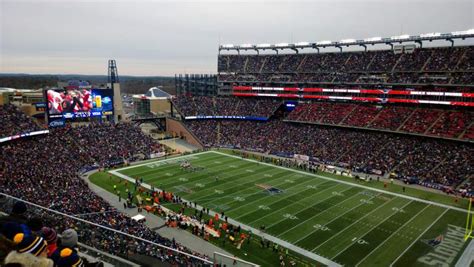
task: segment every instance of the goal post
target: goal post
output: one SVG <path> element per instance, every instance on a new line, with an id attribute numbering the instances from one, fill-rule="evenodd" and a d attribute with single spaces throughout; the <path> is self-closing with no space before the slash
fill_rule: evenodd
<path id="1" fill-rule="evenodd" d="M 468 209 L 466 223 L 466 229 L 464 239 L 466 242 L 468 239 L 469 238 L 474 238 L 473 232 L 474 224 L 474 211 L 472 206 L 473 198 L 470 198 L 468 202 Z"/>
<path id="2" fill-rule="evenodd" d="M 214 259 L 213 257 L 214 266 L 218 266 L 222 267 L 226 266 L 227 267 L 259 267 L 260 265 L 255 264 L 238 258 L 234 256 L 231 256 L 223 254 L 218 252 L 214 252 Z"/>

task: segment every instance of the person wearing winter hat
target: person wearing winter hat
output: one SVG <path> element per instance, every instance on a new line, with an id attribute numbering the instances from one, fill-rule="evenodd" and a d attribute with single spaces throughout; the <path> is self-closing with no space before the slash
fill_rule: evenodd
<path id="1" fill-rule="evenodd" d="M 51 228 L 47 227 L 43 227 L 41 230 L 41 234 L 42 236 L 46 241 L 47 242 L 48 256 L 49 257 L 56 251 L 57 247 L 57 234 L 55 230 Z"/>
<path id="2" fill-rule="evenodd" d="M 13 238 L 13 243 L 15 244 L 15 248 L 17 252 L 22 253 L 30 253 L 34 255 L 34 256 L 43 257 L 47 257 L 47 244 L 45 240 L 41 237 L 34 235 L 27 235 L 23 233 L 17 233 Z"/>
<path id="3" fill-rule="evenodd" d="M 84 266 L 84 262 L 83 261 L 75 250 L 71 248 L 66 247 L 57 250 L 52 258 L 55 264 L 55 266 L 62 267 L 75 267 Z"/>
<path id="4" fill-rule="evenodd" d="M 22 202 L 18 201 L 14 205 L 11 211 L 11 212 L 8 216 L 4 216 L 0 218 L 0 225 L 2 225 L 8 222 L 15 222 L 21 224 L 26 224 L 28 219 L 25 215 L 27 209 L 26 205 Z"/>
<path id="5" fill-rule="evenodd" d="M 41 235 L 41 230 L 43 226 L 43 220 L 39 217 L 32 217 L 27 221 L 27 225 L 31 230 L 33 232 L 36 234 Z"/>
<path id="6" fill-rule="evenodd" d="M 74 248 L 77 246 L 78 241 L 78 237 L 77 232 L 73 229 L 66 229 L 61 235 L 61 246 L 65 247 Z"/>
<path id="7" fill-rule="evenodd" d="M 23 225 L 18 224 L 20 223 L 12 222 L 7 222 L 2 225 L 0 232 L 5 238 L 13 242 L 13 240 L 14 236 L 18 233 L 27 233 L 27 235 L 29 235 L 31 231 L 24 231 L 28 229 L 27 226 Z"/>
<path id="8" fill-rule="evenodd" d="M 42 257 L 36 257 L 29 253 L 19 253 L 16 251 L 11 251 L 6 257 L 4 261 L 5 266 L 13 266 L 34 267 L 52 267 L 54 266 L 54 262 L 50 259 Z"/>
<path id="9" fill-rule="evenodd" d="M 20 201 L 17 201 L 12 208 L 11 215 L 24 215 L 26 213 L 27 209 L 27 207 L 25 203 Z"/>

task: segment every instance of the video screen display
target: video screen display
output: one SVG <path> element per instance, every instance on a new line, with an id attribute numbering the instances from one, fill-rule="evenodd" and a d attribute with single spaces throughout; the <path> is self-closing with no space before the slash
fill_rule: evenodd
<path id="1" fill-rule="evenodd" d="M 68 87 L 64 89 L 50 89 L 45 91 L 45 97 L 47 105 L 47 115 L 50 122 L 61 119 L 70 119 L 81 118 L 96 117 L 106 115 L 113 115 L 113 89 L 104 89 L 76 88 Z"/>

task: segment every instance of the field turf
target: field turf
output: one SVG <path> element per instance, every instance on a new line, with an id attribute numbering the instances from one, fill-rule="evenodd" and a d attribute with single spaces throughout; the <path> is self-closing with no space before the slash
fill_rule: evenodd
<path id="1" fill-rule="evenodd" d="M 257 229 L 264 225 L 269 234 L 345 266 L 424 266 L 440 264 L 454 265 L 468 243 L 463 241 L 466 213 L 457 210 L 436 205 L 437 201 L 458 206 L 467 206 L 464 202 L 454 203 L 451 198 L 437 194 L 409 188 L 405 194 L 435 201 L 431 203 L 425 203 L 405 197 L 401 191 L 400 186 L 388 185 L 388 191 L 397 191 L 397 195 L 372 190 L 371 187 L 379 188 L 384 184 L 375 182 L 359 184 L 363 187 L 342 183 L 337 180 L 324 179 L 320 176 L 335 177 L 325 173 L 314 175 L 258 162 L 218 152 L 210 151 L 173 159 L 150 162 L 118 170 L 119 173 L 134 178 L 143 178 L 145 183 L 167 191 L 171 191 L 187 200 L 195 202 L 216 212 L 225 212 L 226 216 Z M 180 169 L 180 161 L 187 159 L 196 170 L 191 171 Z M 353 182 L 351 178 L 340 178 L 345 180 Z"/>

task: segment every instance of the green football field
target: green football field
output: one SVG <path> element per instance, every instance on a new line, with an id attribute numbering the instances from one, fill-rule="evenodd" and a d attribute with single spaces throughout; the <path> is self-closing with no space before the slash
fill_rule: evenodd
<path id="1" fill-rule="evenodd" d="M 145 183 L 167 191 L 171 191 L 188 201 L 192 201 L 219 213 L 223 211 L 225 215 L 243 224 L 258 229 L 264 225 L 268 234 L 336 263 L 347 266 L 453 266 L 468 243 L 463 241 L 467 213 L 438 203 L 437 194 L 422 192 L 420 196 L 423 200 L 401 193 L 389 192 L 347 180 L 339 180 L 328 174 L 317 175 L 264 163 L 214 151 L 209 151 L 176 158 L 145 163 L 117 170 L 119 174 L 134 178 L 143 178 Z M 195 170 L 184 170 L 179 166 L 183 160 L 189 161 Z M 429 201 L 431 194 L 436 202 Z M 394 190 L 395 185 L 389 185 L 389 189 Z"/>

